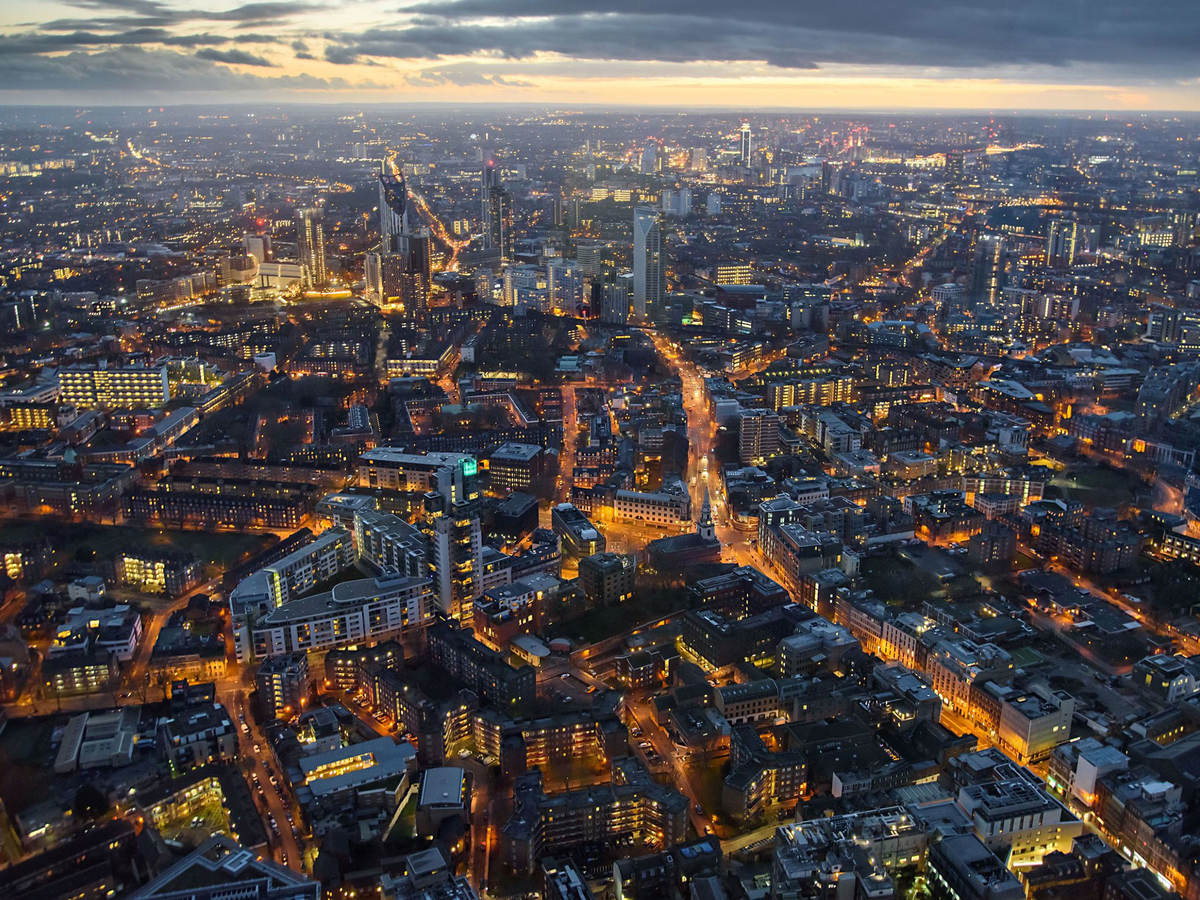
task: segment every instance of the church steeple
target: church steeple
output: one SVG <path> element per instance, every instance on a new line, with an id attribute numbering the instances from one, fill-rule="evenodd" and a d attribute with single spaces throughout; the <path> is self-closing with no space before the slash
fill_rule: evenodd
<path id="1" fill-rule="evenodd" d="M 697 524 L 697 533 L 702 539 L 711 541 L 716 539 L 715 532 L 715 526 L 712 519 L 711 506 L 709 491 L 707 484 L 705 486 L 704 498 L 699 518 Z"/>

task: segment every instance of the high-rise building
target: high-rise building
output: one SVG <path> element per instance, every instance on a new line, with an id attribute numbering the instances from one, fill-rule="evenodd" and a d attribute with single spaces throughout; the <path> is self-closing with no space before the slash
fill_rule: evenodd
<path id="1" fill-rule="evenodd" d="M 644 174 L 654 174 L 661 170 L 661 160 L 658 151 L 658 145 L 650 141 L 641 152 L 640 161 L 640 171 Z"/>
<path id="2" fill-rule="evenodd" d="M 551 261 L 548 266 L 547 275 L 550 308 L 569 316 L 578 316 L 582 314 L 584 293 L 584 278 L 582 268 L 573 262 L 559 258 Z"/>
<path id="3" fill-rule="evenodd" d="M 1007 284 L 1008 268 L 1008 257 L 1004 238 L 1000 235 L 983 235 L 978 240 L 975 248 L 971 276 L 971 300 L 991 306 L 998 305 L 1004 289 Z"/>
<path id="4" fill-rule="evenodd" d="M 1073 264 L 1078 253 L 1083 249 L 1081 245 L 1083 236 L 1078 222 L 1072 219 L 1050 219 L 1046 231 L 1046 260 L 1048 265 L 1065 267 Z"/>
<path id="5" fill-rule="evenodd" d="M 634 211 L 633 232 L 633 312 L 636 319 L 645 320 L 650 313 L 660 309 L 665 292 L 665 276 L 659 211 L 651 207 L 637 206 Z"/>
<path id="6" fill-rule="evenodd" d="M 304 269 L 308 285 L 320 287 L 327 283 L 327 273 L 322 211 L 317 208 L 309 208 L 298 211 L 295 218 L 299 261 Z"/>
<path id="7" fill-rule="evenodd" d="M 780 452 L 780 435 L 779 431 L 782 421 L 779 415 L 771 410 L 754 409 L 744 411 L 740 418 L 739 445 L 739 458 L 745 465 L 760 465 Z"/>
<path id="8" fill-rule="evenodd" d="M 502 263 L 512 260 L 514 246 L 513 229 L 513 203 L 512 196 L 503 186 L 496 160 L 489 154 L 485 153 L 481 179 L 481 210 L 484 250 L 498 250 Z"/>
<path id="9" fill-rule="evenodd" d="M 965 153 L 960 149 L 951 149 L 945 153 L 945 175 L 947 183 L 954 184 L 960 182 L 965 174 Z"/>
<path id="10" fill-rule="evenodd" d="M 626 324 L 629 320 L 631 291 L 630 287 L 631 277 L 626 275 L 614 279 L 610 277 L 603 281 L 593 283 L 593 311 L 598 309 L 600 319 L 604 322 L 612 324 Z"/>
<path id="11" fill-rule="evenodd" d="M 409 232 L 407 192 L 402 172 L 385 161 L 378 177 L 379 183 L 379 201 L 381 244 L 381 250 L 385 252 L 400 250 L 400 238 Z"/>
<path id="12" fill-rule="evenodd" d="M 662 190 L 661 205 L 665 215 L 682 218 L 686 217 L 691 214 L 692 197 L 690 189 L 683 187 Z"/>
<path id="13" fill-rule="evenodd" d="M 446 615 L 464 622 L 472 621 L 474 600 L 482 593 L 483 568 L 482 561 L 483 547 L 479 505 L 479 491 L 476 483 L 478 466 L 475 458 L 465 457 L 456 464 L 439 469 L 430 476 L 431 490 L 424 495 L 425 520 L 422 527 L 430 543 L 428 567 L 433 580 L 435 600 Z"/>
<path id="14" fill-rule="evenodd" d="M 585 275 L 593 277 L 599 276 L 604 268 L 604 260 L 609 246 L 601 241 L 579 241 L 576 247 L 576 260 Z"/>
<path id="15" fill-rule="evenodd" d="M 743 123 L 740 133 L 740 161 L 743 168 L 750 168 L 752 152 L 752 130 L 749 123 Z"/>
<path id="16" fill-rule="evenodd" d="M 404 273 L 398 294 L 406 312 L 412 317 L 428 308 L 432 285 L 431 239 L 429 229 L 423 228 L 418 231 L 407 234 L 404 241 L 405 247 L 401 254 L 404 262 Z"/>
<path id="17" fill-rule="evenodd" d="M 270 235 L 265 233 L 245 233 L 243 237 L 243 244 L 245 251 L 248 255 L 253 256 L 260 265 L 272 259 L 272 247 Z"/>
<path id="18" fill-rule="evenodd" d="M 377 251 L 368 254 L 365 266 L 367 295 L 383 304 L 402 307 L 408 316 L 416 316 L 427 309 L 432 288 L 432 274 L 429 231 L 425 228 L 413 229 L 410 225 L 406 184 L 399 169 L 385 162 L 379 180 L 381 242 Z"/>

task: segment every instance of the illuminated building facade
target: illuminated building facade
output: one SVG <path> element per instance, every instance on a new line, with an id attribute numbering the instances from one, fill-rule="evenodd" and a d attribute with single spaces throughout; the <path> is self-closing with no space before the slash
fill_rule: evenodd
<path id="1" fill-rule="evenodd" d="M 97 367 L 66 367 L 60 370 L 61 401 L 81 409 L 154 408 L 164 406 L 170 398 L 167 366 L 139 367 L 117 368 Z"/>

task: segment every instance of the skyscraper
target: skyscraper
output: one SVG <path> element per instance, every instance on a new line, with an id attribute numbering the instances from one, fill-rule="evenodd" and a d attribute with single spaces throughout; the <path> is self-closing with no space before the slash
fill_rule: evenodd
<path id="1" fill-rule="evenodd" d="M 501 187 L 500 173 L 495 159 L 486 149 L 483 153 L 483 164 L 481 172 L 481 219 L 485 223 L 489 220 L 489 205 L 490 195 L 493 190 Z M 485 241 L 487 236 L 485 232 Z"/>
<path id="2" fill-rule="evenodd" d="M 1007 283 L 1008 270 L 1008 259 L 1004 237 L 998 234 L 986 234 L 979 237 L 975 248 L 971 276 L 970 300 L 992 306 L 998 305 L 1000 298 Z"/>
<path id="3" fill-rule="evenodd" d="M 665 276 L 659 211 L 651 207 L 637 206 L 634 211 L 633 234 L 633 312 L 636 319 L 645 320 L 651 312 L 660 310 L 665 290 Z"/>
<path id="4" fill-rule="evenodd" d="M 643 148 L 640 158 L 640 171 L 644 174 L 654 174 L 661 170 L 661 161 L 658 152 L 658 147 L 655 143 L 650 142 Z"/>
<path id="5" fill-rule="evenodd" d="M 414 316 L 427 308 L 432 287 L 430 236 L 427 228 L 413 229 L 410 224 L 406 184 L 402 172 L 389 161 L 385 161 L 379 176 L 380 245 L 377 251 L 368 255 L 365 268 L 367 293 L 383 304 L 402 306 L 406 314 Z"/>
<path id="6" fill-rule="evenodd" d="M 501 262 L 510 262 L 514 256 L 513 215 L 513 205 L 512 196 L 504 187 L 497 187 L 490 192 L 489 211 L 486 233 L 488 237 L 487 248 L 499 250 Z"/>
<path id="7" fill-rule="evenodd" d="M 594 282 L 592 288 L 592 304 L 593 314 L 598 308 L 601 321 L 613 324 L 624 324 L 628 322 L 630 307 L 630 292 L 629 288 L 630 276 L 624 275 L 615 279 L 610 275 L 603 281 Z"/>
<path id="8" fill-rule="evenodd" d="M 740 134 L 740 159 L 742 168 L 750 168 L 752 149 L 752 131 L 749 123 L 743 123 Z"/>
<path id="9" fill-rule="evenodd" d="M 512 227 L 513 209 L 512 196 L 504 187 L 500 178 L 500 172 L 494 157 L 485 152 L 481 180 L 481 210 L 484 250 L 499 250 L 502 263 L 510 261 L 513 256 L 513 240 Z"/>
<path id="10" fill-rule="evenodd" d="M 1055 218 L 1048 221 L 1046 233 L 1046 261 L 1049 266 L 1071 266 L 1080 250 L 1081 232 L 1078 222 L 1072 219 L 1063 219 Z"/>
<path id="11" fill-rule="evenodd" d="M 584 290 L 584 275 L 581 267 L 576 262 L 560 259 L 550 260 L 547 269 L 547 283 L 551 308 L 569 316 L 578 316 L 582 314 Z"/>
<path id="12" fill-rule="evenodd" d="M 409 232 L 406 185 L 402 173 L 385 161 L 379 176 L 379 206 L 380 216 L 381 250 L 385 252 L 399 250 L 399 239 Z"/>
<path id="13" fill-rule="evenodd" d="M 479 492 L 476 484 L 477 464 L 473 458 L 465 457 L 450 466 L 438 469 L 431 477 L 432 490 L 424 496 L 425 521 L 422 529 L 428 538 L 430 550 L 428 562 L 437 601 L 445 615 L 468 623 L 472 617 L 474 600 L 482 591 L 482 536 L 479 509 Z"/>
<path id="14" fill-rule="evenodd" d="M 327 281 L 327 275 L 322 212 L 318 207 L 299 210 L 296 215 L 297 250 L 300 262 L 304 269 L 307 283 L 312 286 L 324 286 Z"/>

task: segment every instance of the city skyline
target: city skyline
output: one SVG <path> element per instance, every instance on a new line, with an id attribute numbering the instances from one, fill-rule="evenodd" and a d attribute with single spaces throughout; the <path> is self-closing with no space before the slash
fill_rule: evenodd
<path id="1" fill-rule="evenodd" d="M 1194 53 L 1200 16 L 1188 3 L 1162 2 L 1154 13 L 1109 2 L 1044 9 L 1036 4 L 915 3 L 901 15 L 869 0 L 829 8 L 815 4 L 664 4 L 650 12 L 620 0 L 556 4 L 526 0 L 457 0 L 396 5 L 377 0 L 343 3 L 205 3 L 200 9 L 162 0 L 57 0 L 34 9 L 0 8 L 0 103 L 56 105 L 266 102 L 619 104 L 708 108 L 1091 110 L 1200 111 L 1200 71 Z"/>

